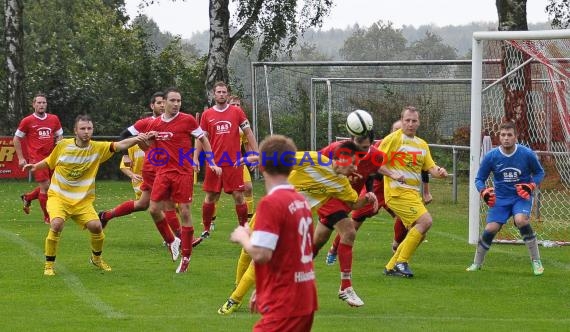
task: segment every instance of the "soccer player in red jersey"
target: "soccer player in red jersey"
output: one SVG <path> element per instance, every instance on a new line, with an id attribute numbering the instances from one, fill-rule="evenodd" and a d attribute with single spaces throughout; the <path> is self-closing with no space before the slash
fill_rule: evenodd
<path id="1" fill-rule="evenodd" d="M 346 203 L 336 198 L 332 198 L 318 209 L 319 222 L 315 232 L 315 240 L 314 254 L 316 256 L 321 247 L 327 242 L 334 229 L 338 233 L 337 250 L 341 274 L 341 284 L 339 294 L 339 298 L 341 293 L 348 288 L 354 295 L 342 299 L 352 306 L 362 306 L 364 303 L 356 294 L 352 288 L 352 267 L 353 247 L 356 235 L 356 230 L 360 225 L 349 216 L 351 209 Z M 354 137 L 352 140 L 360 150 L 357 154 L 357 168 L 352 174 L 348 176 L 352 187 L 356 192 L 362 192 L 367 181 L 377 175 L 383 160 L 382 153 L 372 146 L 373 140 L 373 135 L 371 132 L 368 136 Z M 340 141 L 331 144 L 320 151 L 320 153 L 326 156 L 332 156 L 333 152 L 344 142 Z M 376 213 L 378 207 L 371 204 L 366 206 L 373 212 Z"/>
<path id="2" fill-rule="evenodd" d="M 257 151 L 257 144 L 246 115 L 241 108 L 228 104 L 228 86 L 223 82 L 216 82 L 213 91 L 216 104 L 202 113 L 200 125 L 206 133 L 212 145 L 213 157 L 213 163 L 208 162 L 210 166 L 206 168 L 203 189 L 206 195 L 202 208 L 202 217 L 204 229 L 201 235 L 202 239 L 210 236 L 212 218 L 215 212 L 215 203 L 219 200 L 222 188 L 228 194 L 233 196 L 239 224 L 244 225 L 248 219 L 248 209 L 244 197 L 243 165 L 238 165 L 238 160 L 241 155 L 240 137 L 239 128 L 243 131 L 248 142 L 247 151 Z M 214 172 L 212 166 L 214 164 L 220 167 L 221 173 Z M 196 157 L 202 149 L 197 142 Z M 194 163 L 198 164 L 197 156 Z"/>
<path id="3" fill-rule="evenodd" d="M 22 167 L 29 163 L 36 163 L 44 159 L 50 154 L 54 147 L 56 142 L 62 139 L 63 135 L 63 131 L 58 116 L 47 113 L 47 97 L 43 94 L 38 92 L 33 99 L 32 106 L 35 112 L 24 118 L 20 123 L 17 129 L 13 140 L 19 162 L 19 166 Z M 44 215 L 44 222 L 49 225 L 50 219 L 46 208 L 47 200 L 47 193 L 50 183 L 51 172 L 48 168 L 34 171 L 34 176 L 38 186 L 32 191 L 20 196 L 23 203 L 23 211 L 29 215 L 31 202 L 35 199 L 38 199 Z M 21 140 L 26 139 L 29 161 L 24 158 Z"/>
<path id="4" fill-rule="evenodd" d="M 294 166 L 279 158 L 264 163 L 260 168 L 265 180 L 267 195 L 260 200 L 256 212 L 256 222 L 252 232 L 246 227 L 238 226 L 231 235 L 231 240 L 240 243 L 253 259 L 255 265 L 256 289 L 250 308 L 261 313 L 262 317 L 254 326 L 253 331 L 310 331 L 313 323 L 314 313 L 318 308 L 312 248 L 313 223 L 310 205 L 302 195 L 296 192 L 294 188 L 287 180 Z M 274 135 L 262 141 L 260 148 L 262 154 L 276 153 L 280 155 L 296 151 L 296 147 L 292 140 L 280 135 Z"/>
<path id="5" fill-rule="evenodd" d="M 156 132 L 155 140 L 151 148 L 147 153 L 147 160 L 156 167 L 156 175 L 151 193 L 149 211 L 155 223 L 163 235 L 169 236 L 167 242 L 175 260 L 176 245 L 176 239 L 171 232 L 165 217 L 164 209 L 166 202 L 171 201 L 178 204 L 179 211 L 182 222 L 181 235 L 182 258 L 175 273 L 182 273 L 187 271 L 189 265 L 192 249 L 194 230 L 192 223 L 190 207 L 192 202 L 194 173 L 197 168 L 193 161 L 192 137 L 196 138 L 205 152 L 211 154 L 212 150 L 208 139 L 192 115 L 180 112 L 182 101 L 180 92 L 174 88 L 170 88 L 164 92 L 165 104 L 165 113 L 160 117 L 149 121 L 142 132 Z M 218 173 L 222 171 L 219 167 L 212 165 L 212 171 Z"/>
<path id="6" fill-rule="evenodd" d="M 150 204 L 150 195 L 155 176 L 155 167 L 149 162 L 148 158 L 144 158 L 142 172 L 143 182 L 140 187 L 142 193 L 140 198 L 136 200 L 130 200 L 123 202 L 111 209 L 99 212 L 99 216 L 104 227 L 106 227 L 107 223 L 114 218 L 127 215 L 134 212 L 147 210 Z M 159 117 L 164 113 L 164 96 L 163 92 L 155 92 L 151 98 L 150 103 L 150 107 L 152 111 L 152 116 L 141 119 L 121 133 L 121 139 L 136 135 L 145 129 L 150 122 Z M 166 220 L 176 237 L 180 237 L 180 223 L 177 216 L 174 204 L 170 201 L 165 207 Z M 127 153 L 123 157 L 123 161 L 127 166 L 131 163 Z M 164 230 L 161 234 L 166 244 L 171 237 L 163 234 Z"/>

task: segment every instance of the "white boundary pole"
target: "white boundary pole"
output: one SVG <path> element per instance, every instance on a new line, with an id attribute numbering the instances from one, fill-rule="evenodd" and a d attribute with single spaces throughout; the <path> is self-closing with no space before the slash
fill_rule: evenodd
<path id="1" fill-rule="evenodd" d="M 468 242 L 471 244 L 476 244 L 479 236 L 479 215 L 480 203 L 479 194 L 474 185 L 475 177 L 479 169 L 480 157 L 481 133 L 481 104 L 482 82 L 482 41 L 475 39 L 475 32 L 472 43 L 472 71 L 471 94 L 471 120 L 470 149 L 470 162 L 469 185 L 469 235 Z"/>

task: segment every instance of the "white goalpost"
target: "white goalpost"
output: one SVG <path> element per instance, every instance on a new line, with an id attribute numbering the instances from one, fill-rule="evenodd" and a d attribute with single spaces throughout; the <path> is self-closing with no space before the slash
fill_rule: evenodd
<path id="1" fill-rule="evenodd" d="M 529 146 L 538 154 L 547 176 L 536 194 L 531 215 L 531 222 L 542 244 L 570 244 L 570 47 L 570 30 L 549 30 L 545 31 L 499 31 L 477 32 L 473 34 L 472 59 L 471 111 L 469 213 L 469 243 L 476 244 L 486 213 L 486 205 L 481 203 L 479 195 L 473 184 L 478 170 L 481 157 L 490 147 L 498 145 L 498 127 L 504 120 L 512 120 L 516 124 L 519 143 Z M 513 226 L 503 227 L 496 241 L 512 243 L 520 242 L 518 231 Z"/>

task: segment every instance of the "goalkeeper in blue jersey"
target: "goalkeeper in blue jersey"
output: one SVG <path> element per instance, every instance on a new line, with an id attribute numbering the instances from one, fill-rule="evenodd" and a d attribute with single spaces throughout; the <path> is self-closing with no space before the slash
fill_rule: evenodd
<path id="1" fill-rule="evenodd" d="M 530 149 L 516 143 L 516 130 L 513 122 L 506 122 L 500 125 L 499 132 L 500 146 L 491 150 L 484 156 L 475 180 L 475 185 L 485 203 L 489 206 L 486 220 L 487 224 L 478 242 L 473 264 L 467 268 L 467 272 L 480 270 L 486 254 L 490 248 L 493 239 L 502 226 L 513 216 L 515 225 L 518 229 L 529 251 L 534 275 L 542 275 L 544 271 L 540 258 L 536 236 L 529 221 L 533 198 L 533 192 L 544 178 L 544 171 L 535 153 Z M 486 180 L 492 172 L 494 187 L 486 187 Z"/>

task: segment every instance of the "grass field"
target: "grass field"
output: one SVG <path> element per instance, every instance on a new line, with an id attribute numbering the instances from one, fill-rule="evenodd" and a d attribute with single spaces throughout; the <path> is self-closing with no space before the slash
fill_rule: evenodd
<path id="1" fill-rule="evenodd" d="M 33 205 L 31 215 L 23 215 L 19 195 L 34 185 L 26 182 L 1 181 L 0 196 L 2 216 L 0 226 L 0 331 L 249 331 L 258 317 L 242 307 L 239 312 L 228 318 L 215 313 L 232 290 L 239 247 L 227 240 L 236 223 L 234 210 L 228 196 L 224 195 L 215 230 L 210 238 L 194 250 L 189 273 L 181 275 L 174 274 L 177 264 L 172 262 L 148 214 L 143 212 L 111 221 L 107 229 L 104 257 L 114 270 L 103 274 L 88 263 L 90 253 L 88 233 L 71 222 L 67 223 L 58 252 L 55 277 L 43 277 L 43 247 L 47 229 L 43 223 L 37 200 Z M 430 209 L 434 218 L 434 224 L 425 243 L 417 251 L 411 266 L 416 275 L 413 279 L 390 278 L 382 275 L 383 266 L 391 255 L 392 223 L 385 212 L 367 222 L 358 234 L 354 252 L 353 285 L 365 304 L 362 308 L 351 308 L 337 298 L 339 271 L 337 265 L 330 267 L 324 264 L 324 251 L 315 259 L 320 309 L 315 316 L 314 331 L 570 331 L 570 247 L 540 248 L 546 273 L 540 277 L 533 277 L 526 248 L 519 245 L 493 245 L 482 272 L 470 273 L 463 271 L 472 260 L 474 247 L 467 244 L 467 203 L 455 204 L 439 201 L 437 189 Z M 127 182 L 102 182 L 98 183 L 97 209 L 108 208 L 133 195 Z M 201 189 L 197 186 L 193 214 L 198 231 L 202 196 Z M 257 198 L 262 194 L 263 183 L 255 183 Z"/>

